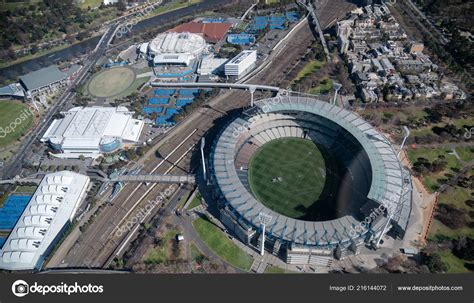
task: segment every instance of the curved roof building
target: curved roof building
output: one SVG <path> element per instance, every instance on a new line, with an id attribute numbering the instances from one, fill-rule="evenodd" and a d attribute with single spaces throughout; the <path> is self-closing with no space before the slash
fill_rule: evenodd
<path id="1" fill-rule="evenodd" d="M 283 96 L 258 101 L 248 113 L 234 120 L 222 131 L 213 147 L 210 163 L 213 181 L 225 209 L 229 210 L 233 218 L 243 226 L 259 231 L 260 227 L 259 214 L 264 213 L 272 216 L 272 221 L 266 227 L 266 236 L 290 246 L 319 247 L 333 248 L 339 246 L 348 246 L 355 241 L 360 241 L 366 238 L 368 234 L 380 234 L 388 221 L 400 227 L 401 233 L 406 229 L 411 209 L 411 200 L 405 195 L 407 186 L 406 175 L 390 142 L 367 122 L 357 115 L 342 108 L 311 98 Z M 341 188 L 348 203 L 339 206 L 338 215 L 332 219 L 323 221 L 310 221 L 287 217 L 270 209 L 255 198 L 248 185 L 247 169 L 251 155 L 263 145 L 275 139 L 292 137 L 311 140 L 326 150 L 342 164 L 351 180 L 345 188 Z M 363 210 L 368 205 L 375 206 L 382 205 L 389 211 L 373 222 L 370 228 L 354 231 L 367 214 Z"/>
<path id="2" fill-rule="evenodd" d="M 143 121 L 133 119 L 133 113 L 124 107 L 75 107 L 66 112 L 62 112 L 65 118 L 54 120 L 42 138 L 41 142 L 48 142 L 53 148 L 59 152 L 56 156 L 64 158 L 77 158 L 81 155 L 95 158 L 99 156 L 103 153 L 108 153 L 113 152 L 120 148 L 126 143 L 135 143 L 139 141 L 140 135 L 144 125 Z"/>
<path id="3" fill-rule="evenodd" d="M 152 57 L 155 64 L 182 64 L 189 65 L 191 60 L 195 59 L 198 56 L 206 49 L 206 43 L 203 37 L 199 34 L 166 32 L 160 34 L 148 44 L 148 55 Z"/>
<path id="4" fill-rule="evenodd" d="M 67 224 L 71 222 L 80 204 L 84 199 L 90 181 L 89 177 L 79 174 L 67 171 L 60 172 L 49 174 L 44 177 L 0 251 L 0 268 L 10 270 L 39 270 L 48 254 L 54 245 L 60 238 L 63 231 Z"/>

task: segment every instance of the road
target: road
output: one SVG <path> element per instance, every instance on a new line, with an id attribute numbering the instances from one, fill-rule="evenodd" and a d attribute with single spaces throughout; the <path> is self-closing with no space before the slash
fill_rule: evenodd
<path id="1" fill-rule="evenodd" d="M 69 61 L 90 52 L 97 45 L 100 35 L 57 51 L 52 52 L 42 56 L 0 69 L 0 76 L 6 79 L 15 79 L 24 74 L 56 63 L 60 61 Z M 236 0 L 204 0 L 204 1 L 182 8 L 160 14 L 147 19 L 142 19 L 133 27 L 133 31 L 139 32 L 148 28 L 153 27 L 161 26 L 175 20 L 191 15 L 208 10 L 212 10 L 230 4 Z M 126 17 L 123 16 L 107 22 L 107 26 L 118 21 L 123 22 L 127 18 L 134 18 L 130 15 Z"/>
<path id="2" fill-rule="evenodd" d="M 103 39 L 101 39 L 96 51 L 92 53 L 89 59 L 87 60 L 85 65 L 81 70 L 78 75 L 72 82 L 65 91 L 61 94 L 52 107 L 50 107 L 42 118 L 44 119 L 31 131 L 29 136 L 24 140 L 21 147 L 16 152 L 10 161 L 10 164 L 3 170 L 3 178 L 11 178 L 20 173 L 21 167 L 25 159 L 29 154 L 31 147 L 35 140 L 39 140 L 42 135 L 50 125 L 53 117 L 74 94 L 73 89 L 82 82 L 84 78 L 92 67 L 96 64 L 97 60 L 104 54 L 107 48 L 107 42 L 111 37 L 118 24 L 113 24 L 104 34 Z"/>
<path id="3" fill-rule="evenodd" d="M 208 103 L 191 114 L 181 123 L 167 133 L 158 144 L 139 161 L 144 166 L 142 173 L 156 173 L 189 174 L 199 165 L 199 161 L 191 161 L 191 152 L 202 137 L 211 138 L 226 122 L 232 111 L 246 106 L 249 102 L 249 93 L 240 91 L 223 92 Z M 52 267 L 62 266 L 73 267 L 103 267 L 108 261 L 112 252 L 127 239 L 128 234 L 118 236 L 115 230 L 126 220 L 133 217 L 145 204 L 148 199 L 154 199 L 158 194 L 166 189 L 166 185 L 159 184 L 150 188 L 146 186 L 126 185 L 120 194 L 114 200 L 112 205 L 105 206 L 74 245 L 68 248 L 60 248 L 65 256 L 57 256 L 55 260 L 64 260 L 63 264 L 47 264 Z M 292 35 L 288 42 L 282 45 L 283 49 L 274 60 L 271 67 L 254 76 L 249 82 L 271 85 L 275 85 L 275 81 L 280 81 L 287 68 L 292 65 L 293 61 L 304 53 L 312 42 L 313 37 L 307 21 L 304 26 L 300 26 Z M 156 157 L 153 152 L 157 150 L 161 157 Z M 207 142 L 213 142 L 210 138 Z"/>

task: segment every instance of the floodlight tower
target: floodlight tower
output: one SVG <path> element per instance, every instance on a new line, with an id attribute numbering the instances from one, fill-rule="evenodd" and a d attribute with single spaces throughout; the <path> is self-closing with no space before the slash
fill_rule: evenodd
<path id="1" fill-rule="evenodd" d="M 250 86 L 249 89 L 251 96 L 251 102 L 250 106 L 253 107 L 254 107 L 254 94 L 256 90 L 256 87 L 254 86 Z"/>
<path id="2" fill-rule="evenodd" d="M 261 212 L 258 216 L 262 227 L 262 239 L 261 248 L 260 252 L 261 256 L 264 256 L 265 232 L 266 225 L 267 225 L 271 222 L 272 218 L 273 217 L 265 213 Z"/>
<path id="3" fill-rule="evenodd" d="M 206 167 L 204 152 L 205 143 L 205 139 L 204 136 L 201 140 L 201 146 L 200 146 L 202 162 L 203 172 L 203 176 L 205 181 L 207 180 Z"/>
<path id="4" fill-rule="evenodd" d="M 400 149 L 397 155 L 398 159 L 399 158 L 401 153 L 410 134 L 410 131 L 407 126 L 404 126 L 403 131 L 404 129 L 405 136 L 400 147 Z"/>
<path id="5" fill-rule="evenodd" d="M 342 85 L 338 83 L 334 82 L 333 87 L 334 85 L 335 93 L 334 98 L 332 102 L 333 105 L 336 105 L 337 96 L 339 91 L 342 87 Z"/>

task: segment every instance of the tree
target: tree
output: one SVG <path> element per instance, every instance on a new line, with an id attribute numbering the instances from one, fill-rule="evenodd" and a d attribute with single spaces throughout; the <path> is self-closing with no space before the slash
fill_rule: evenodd
<path id="1" fill-rule="evenodd" d="M 432 254 L 423 256 L 424 263 L 429 269 L 431 273 L 439 273 L 446 272 L 448 268 L 447 267 L 447 266 L 443 261 L 441 257 L 438 253 L 434 253 Z"/>

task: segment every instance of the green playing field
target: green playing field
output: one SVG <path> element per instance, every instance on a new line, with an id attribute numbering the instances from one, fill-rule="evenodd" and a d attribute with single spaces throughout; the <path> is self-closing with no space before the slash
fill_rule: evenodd
<path id="1" fill-rule="evenodd" d="M 266 206 L 276 212 L 289 217 L 296 218 L 304 217 L 307 213 L 307 209 L 318 200 L 325 186 L 326 178 L 326 169 L 325 160 L 321 152 L 313 141 L 297 138 L 286 138 L 274 140 L 262 146 L 253 156 L 250 161 L 248 174 L 250 188 L 257 199 Z"/>

